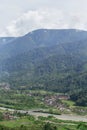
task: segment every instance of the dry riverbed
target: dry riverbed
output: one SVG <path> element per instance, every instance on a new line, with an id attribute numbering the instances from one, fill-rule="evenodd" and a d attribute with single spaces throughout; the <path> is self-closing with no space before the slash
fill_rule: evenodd
<path id="1" fill-rule="evenodd" d="M 26 113 L 27 112 L 29 114 L 36 116 L 36 117 L 41 116 L 46 117 L 51 115 L 57 118 L 58 119 L 65 120 L 76 121 L 80 121 L 87 122 L 87 116 L 83 116 L 73 115 L 61 114 L 63 115 L 58 115 L 45 113 L 37 112 L 30 110 L 29 111 L 21 110 L 10 109 L 2 107 L 0 107 L 1 110 L 16 111 L 22 113 Z"/>

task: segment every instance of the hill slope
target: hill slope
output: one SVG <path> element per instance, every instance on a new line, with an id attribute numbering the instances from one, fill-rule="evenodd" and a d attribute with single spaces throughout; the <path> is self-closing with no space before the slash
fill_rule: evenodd
<path id="1" fill-rule="evenodd" d="M 9 82 L 13 88 L 14 87 L 27 86 L 27 88 L 34 89 L 38 89 L 36 88 L 43 89 L 56 91 L 63 92 L 69 92 L 69 93 L 76 90 L 87 89 L 87 79 L 86 81 L 87 73 L 87 32 L 85 31 L 81 31 L 72 29 L 66 30 L 53 30 L 41 29 L 32 32 L 22 37 L 16 38 L 0 47 L 0 61 L 1 59 L 0 65 L 1 77 L 0 75 L 1 81 Z"/>

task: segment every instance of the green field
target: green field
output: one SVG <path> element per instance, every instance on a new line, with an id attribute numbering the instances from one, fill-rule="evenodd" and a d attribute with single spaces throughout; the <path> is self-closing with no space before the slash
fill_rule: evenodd
<path id="1" fill-rule="evenodd" d="M 19 118 L 14 120 L 10 120 L 6 121 L 7 120 L 0 121 L 0 130 L 32 130 L 30 129 L 37 130 L 87 130 L 87 123 L 84 123 L 72 121 L 65 121 L 59 120 L 53 117 L 54 116 L 43 117 L 39 116 L 41 117 L 38 117 L 38 119 L 30 115 L 26 116 L 23 116 Z"/>

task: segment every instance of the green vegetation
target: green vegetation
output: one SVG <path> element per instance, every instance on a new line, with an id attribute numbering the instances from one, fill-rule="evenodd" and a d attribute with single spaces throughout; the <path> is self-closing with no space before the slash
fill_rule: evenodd
<path id="1" fill-rule="evenodd" d="M 85 107 L 80 106 L 76 106 L 75 101 L 71 101 L 74 99 L 71 100 L 69 99 L 65 100 L 67 99 L 57 99 L 62 96 L 60 95 L 66 95 L 62 93 L 59 93 L 51 92 L 40 90 L 23 90 L 25 89 L 19 90 L 15 90 L 9 89 L 11 90 L 0 89 L 0 107 L 11 108 L 16 110 L 17 109 L 28 110 L 32 109 L 34 111 L 46 113 L 58 115 L 63 114 L 74 114 L 83 115 L 87 115 L 87 108 Z"/>
<path id="2" fill-rule="evenodd" d="M 5 90 L 1 90 L 0 93 L 0 106 L 3 107 L 9 108 L 20 109 L 27 109 L 38 108 L 36 109 L 41 108 L 47 108 L 47 104 L 46 106 L 42 100 L 43 96 L 43 95 L 44 94 L 40 95 L 40 92 L 38 96 L 38 92 L 32 91 L 33 92 L 29 91 L 24 90 L 26 91 L 20 90 L 11 90 L 7 91 Z"/>
<path id="3" fill-rule="evenodd" d="M 0 130 L 33 130 L 31 129 L 36 130 L 87 130 L 87 123 L 78 122 L 72 121 L 65 121 L 59 120 L 53 117 L 54 116 L 42 117 L 43 116 L 38 117 L 38 119 L 33 116 L 29 115 L 23 116 L 25 115 L 21 115 L 19 118 L 18 115 L 16 115 L 17 117 L 16 119 L 6 120 L 0 121 Z"/>
<path id="4" fill-rule="evenodd" d="M 75 101 L 77 106 L 87 106 L 87 90 L 80 90 L 79 92 L 75 92 L 72 94 L 71 95 L 71 100 Z"/>
<path id="5" fill-rule="evenodd" d="M 75 102 L 71 100 L 63 100 L 61 101 L 70 107 L 73 107 L 75 104 Z"/>

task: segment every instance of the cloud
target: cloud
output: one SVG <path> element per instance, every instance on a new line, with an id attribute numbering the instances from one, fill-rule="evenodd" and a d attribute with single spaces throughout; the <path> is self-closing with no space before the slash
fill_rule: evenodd
<path id="1" fill-rule="evenodd" d="M 30 10 L 26 13 L 25 13 L 20 17 L 12 22 L 11 24 L 7 26 L 5 30 L 1 33 L 0 32 L 0 36 L 20 36 L 25 34 L 29 32 L 40 28 L 55 29 L 71 28 L 82 29 L 87 29 L 87 18 L 83 15 L 79 14 L 75 14 L 67 13 L 57 9 L 43 9 L 39 10 Z"/>

